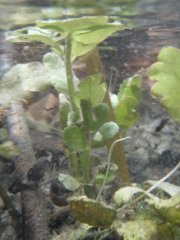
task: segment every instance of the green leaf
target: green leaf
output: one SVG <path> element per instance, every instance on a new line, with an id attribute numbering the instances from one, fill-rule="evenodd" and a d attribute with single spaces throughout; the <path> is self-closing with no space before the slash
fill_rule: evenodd
<path id="1" fill-rule="evenodd" d="M 163 218 L 164 219 L 168 222 L 179 225 L 180 221 L 180 193 L 177 194 L 169 199 L 162 199 L 164 200 L 156 199 L 150 199 L 149 198 L 148 203 L 152 204 L 156 208 L 158 212 Z"/>
<path id="2" fill-rule="evenodd" d="M 123 239 L 126 240 L 147 240 L 158 239 L 160 238 L 156 238 L 156 236 L 158 232 L 158 226 L 155 220 L 137 219 L 133 221 L 128 221 L 122 224 L 121 233 L 123 233 Z"/>
<path id="3" fill-rule="evenodd" d="M 113 182 L 116 178 L 117 177 L 118 167 L 116 164 L 111 164 L 109 170 L 108 175 L 106 179 L 106 184 Z M 107 168 L 105 167 L 106 168 L 102 169 L 96 173 L 95 178 L 95 183 L 99 185 L 102 185 L 104 181 L 104 179 L 106 175 Z"/>
<path id="4" fill-rule="evenodd" d="M 67 84 L 65 71 L 64 62 L 58 56 L 56 53 L 49 53 L 44 56 L 43 63 L 38 62 L 34 62 L 23 64 L 18 64 L 12 67 L 3 77 L 0 82 L 0 103 L 3 105 L 9 105 L 12 101 L 16 101 L 20 99 L 26 99 L 30 97 L 32 92 L 40 91 L 50 86 L 54 86 L 58 92 L 67 94 Z M 77 84 L 79 83 L 78 79 L 74 77 L 74 82 L 77 90 Z"/>
<path id="5" fill-rule="evenodd" d="M 132 126 L 136 123 L 138 119 L 138 115 L 136 111 L 136 109 L 140 101 L 140 95 L 141 97 L 140 90 L 141 80 L 140 76 L 136 75 L 132 76 L 134 77 L 129 78 L 126 80 L 124 80 L 119 90 L 118 96 L 119 102 L 119 103 L 115 108 L 115 116 L 117 121 L 120 125 L 126 129 L 127 129 Z"/>
<path id="6" fill-rule="evenodd" d="M 68 19 L 64 20 L 60 20 L 56 21 L 57 20 L 42 21 L 38 21 L 36 25 L 42 28 L 46 28 L 54 30 L 66 35 L 67 33 L 71 32 L 71 33 L 80 29 L 80 30 L 85 29 L 92 26 L 97 25 L 102 25 L 107 23 L 108 19 L 106 16 L 101 16 L 97 17 L 85 17 Z"/>
<path id="7" fill-rule="evenodd" d="M 71 176 L 66 174 L 60 173 L 58 176 L 58 180 L 63 183 L 64 187 L 69 190 L 72 191 L 73 191 L 77 190 L 80 186 L 80 184 L 75 178 Z"/>
<path id="8" fill-rule="evenodd" d="M 98 23 L 95 24 L 95 25 L 82 30 L 75 31 L 73 34 L 73 40 L 80 42 L 86 45 L 93 44 L 97 44 L 101 42 L 106 38 L 116 31 L 119 30 L 120 26 L 119 25 L 109 24 L 111 23 L 106 23 L 106 25 L 98 25 Z"/>
<path id="9" fill-rule="evenodd" d="M 8 159 L 12 159 L 20 155 L 21 154 L 19 149 L 12 143 L 14 142 L 8 141 L 5 142 L 1 144 L 0 145 L 0 155 Z"/>
<path id="10" fill-rule="evenodd" d="M 163 47 L 158 56 L 157 62 L 153 64 L 150 68 L 149 73 L 149 75 L 151 79 L 156 81 L 151 90 L 152 94 L 160 99 L 161 104 L 168 110 L 171 115 L 175 120 L 180 121 L 180 104 L 179 106 L 180 98 L 180 67 L 179 69 L 180 63 L 180 49 L 178 49 L 174 47 Z"/>
<path id="11" fill-rule="evenodd" d="M 115 32 L 119 30 L 120 30 L 120 25 L 115 25 L 111 23 L 111 24 L 106 23 L 106 25 L 98 25 L 98 22 L 95 26 L 89 27 L 85 29 L 77 31 L 74 32 L 72 38 L 72 55 L 71 57 L 73 61 L 76 57 L 77 57 L 87 53 L 88 52 L 95 48 L 96 46 L 97 45 L 104 40 L 109 36 L 110 36 Z"/>
<path id="12" fill-rule="evenodd" d="M 121 30 L 125 28 L 124 26 L 120 24 L 108 23 L 108 18 L 105 16 L 100 16 L 96 17 L 92 16 L 94 17 L 84 17 L 64 20 L 58 21 L 46 21 L 36 22 L 39 27 L 50 29 L 58 32 L 64 36 L 65 37 L 66 37 L 68 33 L 72 33 L 72 45 L 71 58 L 72 62 L 76 58 L 80 56 L 85 54 L 95 48 L 97 45 L 115 32 L 119 30 Z"/>
<path id="13" fill-rule="evenodd" d="M 47 71 L 48 77 L 47 81 L 59 92 L 67 94 L 68 92 L 67 82 L 66 75 L 65 64 L 63 60 L 57 54 L 53 52 L 49 52 L 43 56 L 43 64 L 45 67 L 44 71 Z M 73 76 L 74 87 L 76 91 L 78 88 L 79 81 L 77 77 L 74 75 Z"/>
<path id="14" fill-rule="evenodd" d="M 106 88 L 104 83 L 101 83 L 101 74 L 96 74 L 91 76 L 90 76 L 85 80 L 79 84 L 79 91 L 76 92 L 76 97 L 81 100 L 83 100 L 85 99 L 90 101 L 92 105 L 92 106 L 96 106 L 102 102 L 104 98 L 106 92 Z"/>
<path id="15" fill-rule="evenodd" d="M 57 44 L 58 40 L 55 36 L 54 32 L 45 29 L 41 29 L 37 27 L 28 27 L 26 28 L 25 28 L 9 32 L 6 34 L 6 38 L 8 41 L 15 42 L 28 42 L 37 41 L 43 43 L 48 46 L 52 47 L 59 55 L 63 55 L 63 52 L 61 47 L 59 43 L 58 42 Z"/>
<path id="16" fill-rule="evenodd" d="M 106 122 L 110 121 L 110 115 L 111 117 L 109 106 L 107 104 L 103 103 L 100 104 L 93 108 L 94 116 L 95 118 L 93 122 L 94 129 L 100 128 L 99 127 Z"/>
<path id="17" fill-rule="evenodd" d="M 84 133 L 82 129 L 76 126 L 72 126 L 64 129 L 63 134 L 64 141 L 66 145 L 67 145 L 70 150 L 77 151 L 83 151 L 87 149 L 87 141 Z"/>
<path id="18" fill-rule="evenodd" d="M 129 202 L 133 198 L 134 194 L 145 192 L 143 190 L 137 187 L 133 186 L 127 186 L 129 187 L 124 187 L 116 191 L 113 197 L 114 201 L 115 202 L 117 206 L 122 206 L 124 204 Z"/>
<path id="19" fill-rule="evenodd" d="M 83 223 L 89 224 L 90 226 L 99 227 L 110 227 L 116 216 L 116 212 L 114 209 L 96 201 L 83 196 L 80 197 L 72 198 L 70 201 L 70 206 L 72 211 L 79 221 Z"/>
<path id="20" fill-rule="evenodd" d="M 113 138 L 118 134 L 120 129 L 119 128 L 118 124 L 112 121 L 104 123 L 96 133 L 94 137 L 93 136 L 93 141 L 98 142 L 96 143 L 101 142 L 105 142 Z"/>

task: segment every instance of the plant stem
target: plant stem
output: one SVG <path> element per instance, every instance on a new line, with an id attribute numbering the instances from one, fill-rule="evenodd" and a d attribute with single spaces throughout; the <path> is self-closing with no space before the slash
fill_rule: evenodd
<path id="1" fill-rule="evenodd" d="M 121 186 L 126 185 L 131 183 L 130 174 L 129 176 L 128 168 L 125 155 L 124 149 L 124 145 L 122 142 L 118 142 L 115 146 L 112 153 L 112 162 L 116 164 L 118 166 L 119 172 L 120 184 Z M 84 57 L 84 60 L 86 64 L 87 68 L 87 74 L 90 75 L 97 73 L 102 73 L 102 82 L 105 82 L 104 71 L 102 63 L 97 49 L 94 49 L 93 51 Z M 104 100 L 104 101 L 109 107 L 111 114 L 111 120 L 116 122 L 116 121 L 109 94 L 108 89 L 107 91 Z M 109 152 L 109 150 L 113 142 L 113 140 L 106 144 Z M 115 140 L 118 140 L 120 138 L 125 137 L 121 135 L 116 138 Z"/>
<path id="2" fill-rule="evenodd" d="M 70 158 L 69 168 L 71 173 L 75 178 L 80 179 L 81 177 L 81 164 L 76 152 L 72 151 L 69 156 Z"/>
<path id="3" fill-rule="evenodd" d="M 116 144 L 130 138 L 131 137 L 127 137 L 119 139 L 118 139 L 113 142 L 110 147 L 108 156 L 107 167 L 106 173 L 104 178 L 103 183 L 99 192 L 96 199 L 98 201 L 106 184 L 107 178 L 109 173 L 111 160 L 112 160 L 112 155 L 114 148 Z"/>
<path id="4" fill-rule="evenodd" d="M 90 169 L 89 154 L 89 150 L 87 150 L 83 151 L 80 155 L 81 166 L 83 173 L 83 183 L 88 184 L 90 181 Z"/>
<path id="5" fill-rule="evenodd" d="M 73 34 L 69 33 L 66 38 L 65 58 L 66 78 L 67 78 L 68 92 L 72 109 L 72 112 L 73 110 L 75 116 L 75 120 L 77 120 L 79 116 L 79 110 L 75 102 L 75 98 L 74 95 L 75 91 L 73 79 L 72 69 L 71 58 L 72 40 L 72 35 Z"/>

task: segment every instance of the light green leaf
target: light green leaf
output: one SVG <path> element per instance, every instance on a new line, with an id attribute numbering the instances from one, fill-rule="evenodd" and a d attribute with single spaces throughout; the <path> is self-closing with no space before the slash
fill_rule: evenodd
<path id="1" fill-rule="evenodd" d="M 82 129 L 76 126 L 72 126 L 64 129 L 63 134 L 64 141 L 66 145 L 67 145 L 70 150 L 77 151 L 83 151 L 87 149 L 87 141 L 84 133 Z"/>
<path id="2" fill-rule="evenodd" d="M 55 33 L 49 30 L 37 28 L 38 27 L 26 27 L 28 28 L 18 29 L 20 30 L 11 31 L 6 34 L 6 38 L 8 41 L 15 42 L 28 42 L 37 41 L 43 43 L 48 46 L 52 47 L 59 55 L 63 55 L 63 51 L 59 43 L 57 43 L 58 39 L 56 38 L 55 37 Z"/>
<path id="3" fill-rule="evenodd" d="M 154 95 L 159 98 L 162 105 L 168 110 L 171 115 L 175 120 L 180 121 L 180 104 L 179 106 L 180 98 L 180 49 L 178 49 L 174 47 L 163 47 L 158 56 L 157 62 L 153 64 L 150 68 L 149 73 L 149 75 L 151 79 L 156 81 L 151 90 L 153 95 Z"/>
<path id="4" fill-rule="evenodd" d="M 85 44 L 81 43 L 82 42 L 73 41 L 72 45 L 71 60 L 73 61 L 79 56 L 81 56 L 89 52 L 95 48 L 97 44 L 87 44 L 89 45 Z"/>
<path id="5" fill-rule="evenodd" d="M 121 206 L 126 203 L 130 201 L 133 198 L 134 194 L 145 192 L 143 190 L 137 187 L 131 186 L 127 186 L 129 187 L 125 187 L 120 189 L 116 191 L 113 197 L 114 201 L 117 205 L 117 206 Z"/>
<path id="6" fill-rule="evenodd" d="M 92 105 L 92 106 L 96 106 L 102 102 L 106 92 L 106 88 L 104 83 L 101 83 L 101 74 L 96 74 L 91 76 L 90 76 L 85 80 L 79 84 L 79 91 L 76 92 L 76 97 L 81 100 L 85 99 L 90 101 Z"/>
<path id="7" fill-rule="evenodd" d="M 101 42 L 106 38 L 111 35 L 116 31 L 120 29 L 120 26 L 118 25 L 107 23 L 105 24 L 107 25 L 98 25 L 98 22 L 96 25 L 89 27 L 84 30 L 75 31 L 73 34 L 73 40 L 77 41 L 78 42 L 84 43 L 86 45 L 93 44 L 97 44 Z"/>
<path id="8" fill-rule="evenodd" d="M 49 82 L 58 92 L 67 94 L 68 92 L 68 90 L 66 76 L 65 64 L 63 60 L 57 54 L 53 52 L 49 52 L 43 56 L 43 63 L 45 67 L 47 67 Z M 74 75 L 73 76 L 74 87 L 76 91 L 78 88 L 79 81 L 78 78 Z M 45 68 L 44 70 L 46 70 Z"/>
<path id="9" fill-rule="evenodd" d="M 177 194 L 169 199 L 162 199 L 164 200 L 156 199 L 150 199 L 149 198 L 148 203 L 152 204 L 156 208 L 158 212 L 166 221 L 172 223 L 170 224 L 175 224 L 179 225 L 180 221 L 180 193 Z"/>
<path id="10" fill-rule="evenodd" d="M 88 52 L 95 48 L 96 46 L 97 45 L 115 32 L 119 30 L 120 30 L 120 25 L 108 24 L 108 23 L 105 25 L 101 25 L 95 24 L 97 25 L 88 28 L 84 30 L 85 29 L 73 32 L 72 41 L 72 57 L 71 55 L 72 61 L 77 57 L 87 53 Z"/>
<path id="11" fill-rule="evenodd" d="M 5 142 L 1 144 L 0 145 L 0 155 L 8 159 L 12 159 L 20 155 L 21 154 L 19 149 L 12 143 L 14 142 L 8 141 Z"/>
<path id="12" fill-rule="evenodd" d="M 136 75 L 134 75 L 134 76 L 123 81 L 122 85 L 120 87 L 118 95 L 119 103 L 115 108 L 115 116 L 117 121 L 120 125 L 126 129 L 127 129 L 132 126 L 136 123 L 138 119 L 138 115 L 136 111 L 136 109 L 139 103 L 141 94 L 140 95 L 140 90 L 141 80 L 140 76 Z"/>
<path id="13" fill-rule="evenodd" d="M 24 64 L 18 64 L 12 67 L 3 77 L 0 82 L 0 104 L 4 105 L 8 105 L 12 102 L 21 99 L 26 99 L 30 97 L 32 92 L 40 91 L 50 86 L 54 86 L 58 92 L 67 94 L 67 84 L 64 64 L 57 54 L 53 53 L 48 53 L 44 58 L 44 63 L 37 62 L 33 62 Z M 78 79 L 74 78 L 75 87 L 79 83 Z M 56 64 L 53 63 L 56 62 Z"/>
<path id="14" fill-rule="evenodd" d="M 63 183 L 64 187 L 69 190 L 72 191 L 73 191 L 77 190 L 80 186 L 80 184 L 75 178 L 71 176 L 66 174 L 60 173 L 58 176 L 58 180 Z"/>
<path id="15" fill-rule="evenodd" d="M 85 29 L 92 26 L 97 25 L 103 25 L 107 23 L 108 19 L 106 16 L 100 16 L 98 17 L 85 17 L 69 19 L 64 20 L 60 20 L 56 21 L 56 20 L 43 21 L 39 21 L 37 22 L 37 26 L 54 30 L 66 35 L 68 32 L 72 32 L 71 33 L 80 29 L 80 30 Z"/>
<path id="16" fill-rule="evenodd" d="M 72 61 L 76 59 L 78 57 L 87 53 L 96 47 L 97 43 L 98 44 L 117 31 L 125 28 L 124 26 L 120 24 L 108 23 L 108 18 L 105 16 L 100 16 L 96 17 L 92 16 L 94 17 L 84 17 L 64 20 L 58 21 L 46 21 L 36 22 L 39 27 L 50 29 L 58 32 L 64 36 L 65 38 L 69 32 L 70 33 L 72 34 L 72 44 L 71 59 Z"/>
<path id="17" fill-rule="evenodd" d="M 145 240 L 160 239 L 155 237 L 158 233 L 158 226 L 156 222 L 157 221 L 151 220 L 141 219 L 137 219 L 133 221 L 129 221 L 122 224 L 121 233 L 123 233 L 123 239 L 126 240 Z"/>
<path id="18" fill-rule="evenodd" d="M 93 136 L 93 141 L 98 142 L 96 143 L 101 142 L 105 142 L 113 138 L 118 134 L 120 129 L 119 128 L 118 124 L 112 121 L 104 123 L 96 133 L 94 137 Z"/>

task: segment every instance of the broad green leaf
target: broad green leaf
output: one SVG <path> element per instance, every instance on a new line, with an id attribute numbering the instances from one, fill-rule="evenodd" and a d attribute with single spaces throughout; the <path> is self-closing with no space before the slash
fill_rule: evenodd
<path id="1" fill-rule="evenodd" d="M 94 137 L 93 136 L 93 141 L 101 143 L 101 142 L 105 142 L 113 138 L 118 134 L 120 129 L 119 128 L 118 124 L 112 121 L 108 122 L 107 122 L 102 125 L 96 133 Z"/>
<path id="2" fill-rule="evenodd" d="M 57 54 L 53 52 L 49 52 L 43 56 L 43 63 L 46 68 L 47 66 L 48 74 L 50 75 L 49 77 L 49 81 L 51 85 L 55 87 L 55 88 L 58 92 L 67 94 L 68 90 L 67 85 L 66 75 L 65 64 L 63 60 Z M 74 75 L 73 76 L 74 87 L 76 91 L 78 88 L 79 81 L 77 77 Z"/>
<path id="3" fill-rule="evenodd" d="M 95 119 L 94 119 L 93 123 L 94 129 L 100 128 L 99 127 L 106 122 L 110 121 L 110 110 L 108 105 L 104 103 L 102 103 L 93 108 L 93 111 Z"/>
<path id="4" fill-rule="evenodd" d="M 119 103 L 115 108 L 115 116 L 117 121 L 120 125 L 126 129 L 127 129 L 132 126 L 136 123 L 138 119 L 138 115 L 136 111 L 136 109 L 139 103 L 140 99 L 140 90 L 141 80 L 140 76 L 136 75 L 134 75 L 134 76 L 128 79 L 123 81 L 122 85 L 120 87 L 118 95 Z"/>
<path id="5" fill-rule="evenodd" d="M 72 61 L 76 59 L 79 56 L 81 56 L 89 52 L 95 48 L 97 44 L 87 44 L 89 45 L 85 44 L 81 43 L 82 42 L 73 41 L 72 47 L 71 58 Z"/>
<path id="6" fill-rule="evenodd" d="M 69 19 L 64 20 L 60 20 L 56 21 L 56 20 L 43 21 L 39 21 L 37 22 L 37 26 L 54 30 L 66 35 L 69 31 L 71 33 L 75 31 L 85 29 L 92 26 L 97 25 L 103 25 L 107 23 L 108 19 L 106 16 L 100 16 L 98 17 L 85 17 Z"/>
<path id="7" fill-rule="evenodd" d="M 164 47 L 160 52 L 157 59 L 157 62 L 153 64 L 150 68 L 149 73 L 149 75 L 151 79 L 156 81 L 151 90 L 152 94 L 159 98 L 162 105 L 168 110 L 171 115 L 175 120 L 180 121 L 180 104 L 179 106 L 180 98 L 180 49 L 178 49 L 174 47 Z"/>
<path id="8" fill-rule="evenodd" d="M 58 176 L 58 180 L 63 183 L 64 187 L 69 190 L 72 191 L 73 191 L 77 190 L 80 186 L 80 184 L 75 178 L 71 176 L 66 174 L 60 173 Z"/>
<path id="9" fill-rule="evenodd" d="M 39 27 L 50 29 L 58 32 L 61 34 L 65 37 L 70 33 L 72 34 L 72 44 L 71 59 L 72 61 L 76 59 L 78 57 L 87 53 L 96 47 L 97 43 L 98 44 L 117 31 L 125 28 L 124 26 L 120 24 L 108 23 L 108 18 L 105 16 L 101 16 L 97 17 L 84 17 L 64 20 L 58 21 L 46 21 L 36 22 Z"/>
<path id="10" fill-rule="evenodd" d="M 64 143 L 67 145 L 70 150 L 75 151 L 83 151 L 87 149 L 87 142 L 86 137 L 82 129 L 76 126 L 72 126 L 64 129 L 63 134 Z"/>
<path id="11" fill-rule="evenodd" d="M 52 47 L 59 55 L 63 55 L 63 52 L 61 47 L 59 43 L 57 43 L 58 39 L 56 38 L 55 37 L 55 33 L 49 30 L 32 27 L 27 27 L 29 28 L 25 28 L 9 32 L 6 35 L 6 39 L 12 42 L 28 42 L 37 41 L 43 43 L 48 46 Z"/>
<path id="12" fill-rule="evenodd" d="M 83 196 L 80 197 L 72 198 L 70 201 L 70 206 L 72 211 L 78 220 L 83 223 L 89 224 L 90 226 L 99 227 L 110 227 L 116 216 L 116 211 L 112 208 L 96 201 Z"/>
<path id="13" fill-rule="evenodd" d="M 1 144 L 0 145 L 0 156 L 2 156 L 8 159 L 12 159 L 20 155 L 21 154 L 19 149 L 12 143 L 14 142 L 8 141 L 5 142 Z"/>
<path id="14" fill-rule="evenodd" d="M 120 29 L 120 26 L 118 25 L 116 25 L 108 23 L 105 25 L 99 25 L 97 24 L 91 27 L 89 27 L 84 30 L 79 30 L 74 32 L 73 35 L 73 40 L 80 42 L 86 45 L 91 44 L 97 44 L 101 42 L 106 38 L 111 35 L 116 31 Z"/>
<path id="15" fill-rule="evenodd" d="M 5 105 L 9 105 L 12 101 L 16 101 L 20 99 L 26 99 L 31 96 L 31 93 L 43 90 L 45 88 L 50 86 L 54 86 L 58 92 L 61 92 L 67 94 L 67 84 L 64 64 L 62 60 L 58 56 L 57 54 L 53 53 L 48 53 L 44 58 L 43 63 L 38 62 L 34 62 L 23 64 L 18 64 L 12 67 L 3 77 L 0 82 L 0 104 Z M 79 83 L 78 79 L 74 78 L 75 87 Z M 56 64 L 53 63 L 56 62 Z"/>
<path id="16" fill-rule="evenodd" d="M 91 76 L 90 76 L 85 80 L 78 85 L 79 89 L 80 90 L 76 92 L 76 97 L 81 100 L 83 100 L 85 99 L 90 101 L 92 105 L 92 106 L 96 106 L 102 102 L 105 95 L 106 91 L 105 83 L 101 83 L 101 74 L 96 74 Z"/>
<path id="17" fill-rule="evenodd" d="M 95 48 L 96 46 L 97 45 L 115 32 L 121 29 L 120 26 L 121 25 L 108 24 L 108 23 L 105 25 L 101 25 L 95 24 L 97 25 L 88 28 L 84 30 L 75 31 L 72 36 L 72 55 L 71 57 L 73 61 L 76 57 L 77 57 L 87 53 L 88 52 Z"/>

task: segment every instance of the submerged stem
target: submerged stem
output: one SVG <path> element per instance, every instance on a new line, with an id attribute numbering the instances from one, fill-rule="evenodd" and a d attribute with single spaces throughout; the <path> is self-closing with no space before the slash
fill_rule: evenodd
<path id="1" fill-rule="evenodd" d="M 83 174 L 83 180 L 85 184 L 88 184 L 90 181 L 90 167 L 89 154 L 89 150 L 86 150 L 82 152 L 80 156 L 81 166 Z"/>
<path id="2" fill-rule="evenodd" d="M 73 79 L 72 67 L 71 60 L 72 41 L 72 35 L 73 34 L 69 33 L 66 38 L 65 61 L 66 75 L 68 88 L 68 92 L 72 109 L 72 112 L 73 110 L 75 116 L 75 120 L 77 120 L 79 116 L 79 111 L 77 106 L 76 105 L 74 95 L 75 91 Z"/>
<path id="3" fill-rule="evenodd" d="M 108 175 L 110 170 L 110 166 L 112 158 L 112 154 L 115 146 L 116 144 L 130 138 L 131 137 L 127 137 L 119 139 L 118 139 L 113 142 L 110 147 L 108 157 L 107 166 L 106 173 L 104 178 L 103 183 L 99 192 L 97 196 L 96 200 L 100 200 L 99 199 L 106 184 Z"/>

